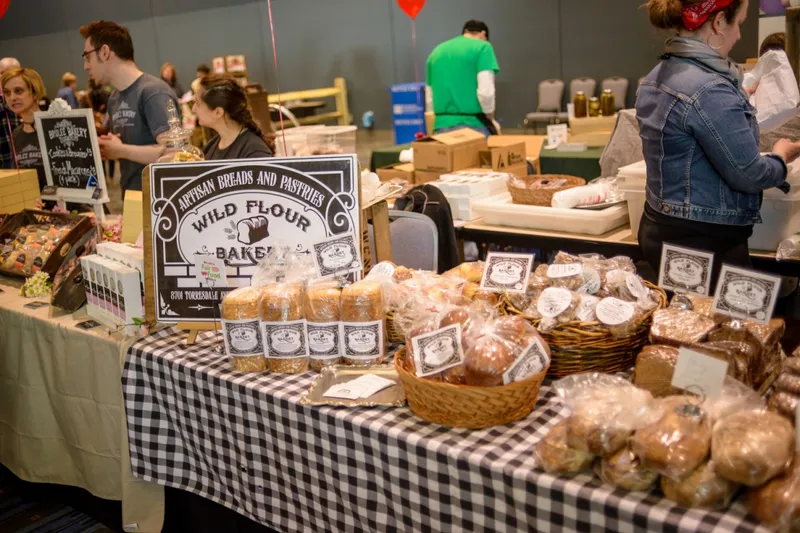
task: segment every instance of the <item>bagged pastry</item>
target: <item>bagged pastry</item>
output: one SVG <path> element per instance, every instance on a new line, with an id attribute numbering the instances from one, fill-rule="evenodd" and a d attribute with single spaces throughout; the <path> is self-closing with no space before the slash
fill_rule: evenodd
<path id="1" fill-rule="evenodd" d="M 711 440 L 711 423 L 705 410 L 689 401 L 686 396 L 671 396 L 661 400 L 663 415 L 657 422 L 636 431 L 631 441 L 631 447 L 646 467 L 667 477 L 678 479 L 684 478 L 708 458 Z"/>
<path id="2" fill-rule="evenodd" d="M 550 287 L 564 288 L 571 291 L 577 291 L 583 284 L 583 266 L 579 263 L 573 264 L 556 264 L 550 265 L 542 264 L 534 271 L 533 276 L 539 279 L 546 280 L 547 285 Z"/>
<path id="3" fill-rule="evenodd" d="M 793 356 L 793 357 L 786 359 L 783 364 L 784 371 L 789 373 L 793 375 L 800 376 L 800 358 Z"/>
<path id="4" fill-rule="evenodd" d="M 286 246 L 273 246 L 268 253 L 256 266 L 256 271 L 252 277 L 251 282 L 252 287 L 263 287 L 275 283 L 298 282 L 316 278 L 316 272 L 310 254 L 300 253 Z"/>
<path id="5" fill-rule="evenodd" d="M 733 497 L 737 492 L 739 485 L 715 473 L 714 464 L 707 460 L 682 480 L 677 480 L 667 477 L 661 477 L 661 488 L 667 499 L 689 508 L 702 508 L 722 511 L 728 508 Z"/>
<path id="6" fill-rule="evenodd" d="M 554 383 L 553 387 L 557 394 L 573 412 L 567 421 L 567 437 L 569 446 L 588 453 L 602 457 L 611 456 L 622 448 L 636 429 L 648 425 L 659 418 L 662 411 L 649 393 L 637 388 L 626 380 L 615 376 L 594 373 L 569 376 Z"/>
<path id="7" fill-rule="evenodd" d="M 548 370 L 550 362 L 550 350 L 548 345 L 534 328 L 523 318 L 512 316 L 500 317 L 484 326 L 481 334 L 465 353 L 465 380 L 467 385 L 478 386 L 499 386 L 523 380 Z"/>
<path id="8" fill-rule="evenodd" d="M 560 324 L 564 324 L 577 320 L 577 310 L 581 300 L 581 295 L 575 292 L 572 292 L 564 288 L 551 287 L 544 290 L 540 295 L 536 303 L 536 308 L 540 317 L 542 317 L 538 326 L 539 331 L 547 333 Z"/>
<path id="9" fill-rule="evenodd" d="M 747 410 L 735 413 L 719 421 L 714 427 L 712 443 L 712 456 L 716 472 L 728 479 L 750 487 L 755 487 L 763 484 L 786 471 L 794 458 L 795 450 L 795 431 L 791 423 L 780 415 L 766 411 Z"/>
<path id="10" fill-rule="evenodd" d="M 385 358 L 384 331 L 384 309 L 381 283 L 368 280 L 363 280 L 344 288 L 341 296 L 342 344 L 344 364 L 356 366 L 369 366 L 382 363 Z"/>
<path id="11" fill-rule="evenodd" d="M 244 287 L 233 290 L 223 297 L 221 312 L 224 343 L 227 355 L 232 358 L 233 369 L 242 372 L 262 372 L 267 370 L 267 363 L 264 355 L 264 351 L 259 320 L 259 301 L 261 294 L 261 289 L 250 287 Z"/>
<path id="12" fill-rule="evenodd" d="M 750 344 L 742 342 L 730 341 L 711 341 L 700 344 L 700 346 L 720 354 L 725 353 L 729 364 L 728 374 L 751 388 L 755 385 L 753 375 L 757 355 L 754 347 Z"/>
<path id="13" fill-rule="evenodd" d="M 653 314 L 653 321 L 650 332 L 650 341 L 654 344 L 665 344 L 679 347 L 685 345 L 703 342 L 711 331 L 716 327 L 713 320 L 692 311 L 686 311 L 670 307 L 658 310 Z"/>
<path id="14" fill-rule="evenodd" d="M 567 420 L 560 422 L 550 430 L 546 436 L 534 446 L 534 455 L 538 466 L 548 473 L 563 475 L 575 474 L 589 469 L 594 459 L 593 455 L 570 447 L 567 443 Z"/>
<path id="15" fill-rule="evenodd" d="M 771 410 L 787 418 L 792 423 L 796 422 L 795 421 L 798 403 L 800 402 L 800 396 L 782 391 L 776 391 L 769 399 L 768 405 Z"/>
<path id="16" fill-rule="evenodd" d="M 677 347 L 662 345 L 650 345 L 643 348 L 637 358 L 634 373 L 634 385 L 649 392 L 656 398 L 682 394 L 681 390 L 672 386 L 671 384 L 679 352 Z"/>
<path id="17" fill-rule="evenodd" d="M 795 457 L 792 468 L 786 473 L 775 478 L 764 486 L 749 490 L 745 498 L 746 505 L 749 512 L 763 524 L 771 528 L 778 533 L 795 533 L 800 532 L 800 457 Z"/>
<path id="18" fill-rule="evenodd" d="M 339 324 L 341 317 L 341 283 L 336 280 L 318 280 L 308 286 L 305 293 L 305 303 L 309 356 L 309 365 L 311 369 L 319 372 L 325 367 L 341 363 L 339 336 Z"/>
<path id="19" fill-rule="evenodd" d="M 262 335 L 268 367 L 271 372 L 287 374 L 299 374 L 308 370 L 309 355 L 306 331 L 304 284 L 297 282 L 291 283 L 275 283 L 262 288 L 259 304 Z"/>
<path id="20" fill-rule="evenodd" d="M 775 383 L 776 390 L 796 395 L 800 395 L 800 376 L 784 372 L 778 378 Z"/>
<path id="21" fill-rule="evenodd" d="M 648 491 L 658 480 L 659 475 L 647 469 L 627 444 L 613 455 L 598 460 L 595 466 L 595 473 L 604 483 L 632 491 Z"/>
<path id="22" fill-rule="evenodd" d="M 469 282 L 480 284 L 485 266 L 484 262 L 479 261 L 477 262 L 466 262 L 444 273 L 443 276 L 447 278 L 459 278 Z"/>
<path id="23" fill-rule="evenodd" d="M 616 338 L 624 338 L 633 335 L 642 324 L 644 320 L 644 314 L 642 310 L 633 303 L 623 301 L 613 297 L 608 297 L 602 299 L 596 306 L 595 311 L 598 321 L 605 325 L 610 334 Z"/>

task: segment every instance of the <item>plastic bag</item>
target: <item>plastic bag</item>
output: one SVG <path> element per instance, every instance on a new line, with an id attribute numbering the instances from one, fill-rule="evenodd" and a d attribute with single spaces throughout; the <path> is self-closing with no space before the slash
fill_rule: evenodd
<path id="1" fill-rule="evenodd" d="M 656 311 L 653 315 L 653 321 L 650 332 L 650 343 L 678 346 L 703 342 L 711 331 L 716 327 L 713 320 L 692 311 L 686 311 L 670 307 Z"/>
<path id="2" fill-rule="evenodd" d="M 363 280 L 343 288 L 341 298 L 342 344 L 344 363 L 353 366 L 369 366 L 382 363 L 386 355 L 383 293 L 381 283 L 369 280 Z"/>
<path id="3" fill-rule="evenodd" d="M 750 98 L 750 103 L 756 108 L 758 124 L 761 132 L 768 132 L 783 125 L 797 114 L 797 109 L 800 104 L 800 92 L 794 72 L 785 53 L 781 51 L 770 51 L 761 56 L 753 70 L 745 75 L 744 86 L 751 87 L 758 83 L 756 91 Z"/>
<path id="4" fill-rule="evenodd" d="M 571 209 L 578 206 L 583 206 L 599 204 L 605 202 L 612 202 L 621 198 L 621 194 L 618 189 L 617 178 L 612 177 L 593 180 L 591 184 L 559 191 L 554 194 L 551 201 L 551 206 L 555 208 Z"/>
<path id="5" fill-rule="evenodd" d="M 546 333 L 550 331 L 560 324 L 564 324 L 577 320 L 577 311 L 581 301 L 581 295 L 576 292 L 572 292 L 564 288 L 551 287 L 544 290 L 539 296 L 536 303 L 536 309 L 541 319 L 538 326 L 539 331 Z"/>
<path id="6" fill-rule="evenodd" d="M 595 465 L 595 472 L 603 482 L 615 486 L 628 490 L 637 491 L 647 491 L 658 481 L 658 474 L 647 469 L 627 444 L 616 453 L 600 460 Z"/>
<path id="7" fill-rule="evenodd" d="M 222 324 L 225 347 L 227 355 L 232 358 L 233 369 L 242 372 L 263 372 L 267 370 L 267 362 L 264 355 L 259 319 L 259 302 L 262 290 L 254 287 L 242 287 L 227 293 L 223 298 L 221 309 Z"/>
<path id="8" fill-rule="evenodd" d="M 800 457 L 795 457 L 792 469 L 763 486 L 749 491 L 746 496 L 746 505 L 750 513 L 761 521 L 765 525 L 780 533 L 795 533 L 800 531 Z"/>
<path id="9" fill-rule="evenodd" d="M 682 480 L 675 480 L 668 477 L 661 477 L 661 488 L 666 498 L 687 507 L 694 508 L 703 508 L 722 511 L 728 508 L 732 499 L 740 485 L 728 480 L 716 473 L 712 462 L 706 461 Z"/>
<path id="10" fill-rule="evenodd" d="M 602 457 L 608 457 L 621 449 L 635 430 L 653 423 L 663 414 L 663 410 L 648 392 L 637 388 L 628 381 L 616 376 L 594 373 L 573 375 L 553 383 L 554 390 L 561 400 L 573 411 L 568 421 L 568 442 L 571 447 Z"/>
<path id="11" fill-rule="evenodd" d="M 317 277 L 315 269 L 310 254 L 295 251 L 287 246 L 274 245 L 264 258 L 256 266 L 256 271 L 251 278 L 251 287 L 263 287 L 274 283 L 312 280 Z"/>
<path id="12" fill-rule="evenodd" d="M 565 475 L 574 474 L 590 469 L 594 460 L 594 455 L 569 447 L 567 443 L 567 421 L 563 420 L 551 429 L 546 436 L 534 446 L 534 456 L 539 467 L 547 473 Z"/>
<path id="13" fill-rule="evenodd" d="M 720 420 L 714 427 L 712 443 L 712 458 L 715 464 L 715 471 L 729 480 L 751 487 L 756 487 L 787 471 L 795 456 L 795 430 L 791 423 L 778 414 L 761 410 L 738 411 Z"/>
<path id="14" fill-rule="evenodd" d="M 305 286 L 301 282 L 272 283 L 262 289 L 259 301 L 259 315 L 268 368 L 271 372 L 286 374 L 299 374 L 308 370 L 308 348 L 305 318 Z"/>
<path id="15" fill-rule="evenodd" d="M 338 338 L 339 322 L 341 318 L 341 300 L 342 284 L 337 280 L 318 280 L 308 285 L 305 294 L 305 304 L 309 350 L 309 364 L 311 369 L 319 372 L 325 367 L 341 363 L 341 359 Z"/>

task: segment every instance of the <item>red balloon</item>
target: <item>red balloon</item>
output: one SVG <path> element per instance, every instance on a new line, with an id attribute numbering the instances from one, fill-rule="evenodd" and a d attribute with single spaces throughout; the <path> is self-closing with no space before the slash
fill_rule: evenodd
<path id="1" fill-rule="evenodd" d="M 415 19 L 424 7 L 426 0 L 397 0 L 398 5 L 411 19 Z M 0 0 L 1 3 L 4 0 Z"/>
<path id="2" fill-rule="evenodd" d="M 0 19 L 2 19 L 4 15 L 5 15 L 8 8 L 11 0 L 0 0 Z"/>

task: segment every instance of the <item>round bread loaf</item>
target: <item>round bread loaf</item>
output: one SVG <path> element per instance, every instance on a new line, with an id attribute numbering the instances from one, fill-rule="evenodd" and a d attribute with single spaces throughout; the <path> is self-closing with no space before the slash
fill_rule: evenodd
<path id="1" fill-rule="evenodd" d="M 682 480 L 676 480 L 666 477 L 661 477 L 661 487 L 663 492 L 668 499 L 687 507 L 693 508 L 698 507 L 717 510 L 723 510 L 728 507 L 732 498 L 738 489 L 739 485 L 722 477 L 715 472 L 713 463 L 707 461 Z"/>
<path id="2" fill-rule="evenodd" d="M 637 491 L 647 491 L 658 479 L 658 474 L 647 469 L 633 452 L 629 446 L 624 446 L 621 450 L 609 457 L 599 460 L 595 465 L 595 472 L 603 482 L 628 490 Z"/>
<path id="3" fill-rule="evenodd" d="M 535 445 L 534 454 L 537 460 L 537 465 L 545 471 L 552 474 L 575 474 L 590 468 L 594 459 L 593 455 L 569 447 L 567 443 L 567 420 L 563 420 L 553 427 L 546 436 Z"/>
<path id="4" fill-rule="evenodd" d="M 503 374 L 515 362 L 515 356 L 503 342 L 493 338 L 482 338 L 465 353 L 465 380 L 467 385 L 491 387 L 491 386 L 503 386 Z"/>
<path id="5" fill-rule="evenodd" d="M 758 519 L 765 525 L 776 531 L 794 533 L 800 531 L 800 457 L 796 457 L 792 469 L 788 472 L 774 479 L 762 487 L 751 489 L 746 496 L 746 505 L 750 513 Z"/>

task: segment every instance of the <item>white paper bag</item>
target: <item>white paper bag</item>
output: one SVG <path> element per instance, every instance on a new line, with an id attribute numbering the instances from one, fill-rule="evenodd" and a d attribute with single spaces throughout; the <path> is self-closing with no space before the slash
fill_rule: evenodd
<path id="1" fill-rule="evenodd" d="M 758 122 L 762 133 L 767 132 L 783 125 L 797 114 L 800 103 L 800 90 L 787 56 L 783 51 L 769 51 L 761 57 L 753 70 L 745 75 L 744 86 L 751 87 L 758 83 L 757 91 L 750 97 L 750 102 L 756 109 Z"/>

